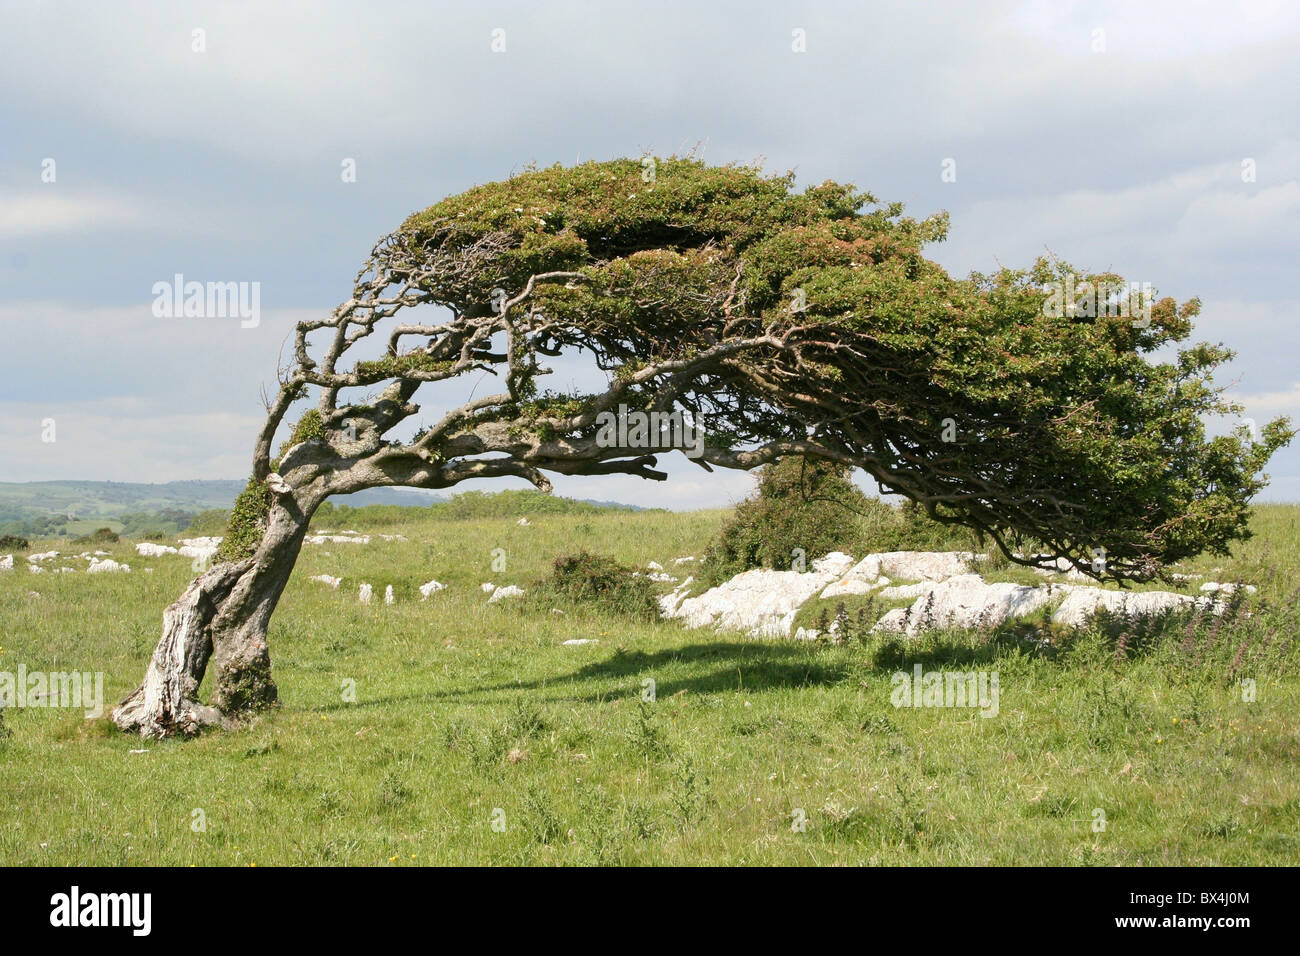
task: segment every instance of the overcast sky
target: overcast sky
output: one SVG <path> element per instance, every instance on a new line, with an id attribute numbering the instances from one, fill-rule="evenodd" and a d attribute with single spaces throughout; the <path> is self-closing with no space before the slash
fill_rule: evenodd
<path id="1" fill-rule="evenodd" d="M 707 162 L 761 160 L 770 171 L 796 170 L 801 187 L 831 179 L 853 183 L 920 216 L 948 209 L 952 236 L 928 254 L 954 273 L 1026 265 L 1048 249 L 1081 267 L 1112 270 L 1183 300 L 1197 294 L 1205 302 L 1196 337 L 1224 342 L 1240 353 L 1224 377 L 1260 424 L 1279 413 L 1300 417 L 1296 269 L 1300 256 L 1300 3 L 1016 3 L 556 3 L 74 3 L 0 2 L 0 480 L 241 478 L 247 475 L 264 382 L 273 382 L 282 342 L 298 318 L 320 315 L 348 296 L 352 277 L 374 241 L 414 210 L 527 165 L 703 149 Z M 706 474 L 676 455 L 667 484 L 624 477 L 556 479 L 558 493 L 680 508 L 729 504 L 752 486 L 745 474 Z M 180 272 L 187 280 L 260 282 L 262 320 L 156 318 L 152 287 Z M 1268 500 L 1300 500 L 1300 449 L 1276 457 Z M 342 164 L 355 161 L 356 182 L 343 182 Z M 56 441 L 42 441 L 45 420 L 54 419 Z M 947 159 L 955 161 L 955 182 L 941 177 Z"/>

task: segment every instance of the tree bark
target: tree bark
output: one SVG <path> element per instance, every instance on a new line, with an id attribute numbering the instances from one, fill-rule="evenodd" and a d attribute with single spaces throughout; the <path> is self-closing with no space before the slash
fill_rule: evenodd
<path id="1" fill-rule="evenodd" d="M 317 500 L 300 502 L 288 494 L 276 496 L 268 513 L 262 538 L 252 558 L 218 564 L 199 575 L 164 613 L 162 634 L 142 684 L 113 711 L 113 721 L 123 730 L 151 738 L 194 734 L 209 726 L 230 726 L 252 712 L 274 705 L 277 698 L 266 637 L 269 621 L 293 570 Z M 215 665 L 211 704 L 203 705 L 196 697 L 210 661 Z"/>

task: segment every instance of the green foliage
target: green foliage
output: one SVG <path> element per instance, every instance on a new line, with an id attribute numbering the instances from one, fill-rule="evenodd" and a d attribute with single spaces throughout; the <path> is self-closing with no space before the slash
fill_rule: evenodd
<path id="1" fill-rule="evenodd" d="M 846 468 L 793 455 L 760 469 L 758 491 L 739 505 L 706 554 L 700 573 L 703 581 L 715 585 L 744 570 L 761 567 L 788 570 L 802 559 L 805 570 L 813 560 L 836 549 L 859 557 L 871 552 L 899 550 L 938 550 L 967 549 L 973 540 L 967 529 L 945 525 L 930 519 L 921 508 L 910 501 L 898 508 L 864 494 L 850 479 Z"/>
<path id="2" fill-rule="evenodd" d="M 289 437 L 282 443 L 276 458 L 270 463 L 273 471 L 278 469 L 281 461 L 289 449 L 305 441 L 320 439 L 325 437 L 324 424 L 318 409 L 309 409 L 294 426 Z"/>
<path id="3" fill-rule="evenodd" d="M 550 606 L 556 604 L 593 607 L 620 614 L 645 619 L 655 619 L 658 613 L 655 587 L 644 575 L 633 576 L 633 569 L 621 564 L 612 557 L 581 551 L 555 558 L 550 577 L 538 582 L 530 589 L 535 601 Z"/>
<path id="4" fill-rule="evenodd" d="M 217 562 L 240 560 L 253 554 L 262 538 L 271 502 L 271 492 L 265 482 L 250 481 L 248 485 L 235 501 L 224 535 L 215 555 Z"/>
<path id="5" fill-rule="evenodd" d="M 223 509 L 207 509 L 194 516 L 183 530 L 187 535 L 197 537 L 213 537 L 223 535 L 230 521 L 230 511 Z"/>
<path id="6" fill-rule="evenodd" d="M 1242 413 L 1213 382 L 1214 371 L 1233 354 L 1223 346 L 1186 343 L 1201 303 L 1164 298 L 1151 305 L 1148 322 L 1111 308 L 1056 311 L 1048 308 L 1050 283 L 1097 287 L 1122 278 L 1043 259 L 1024 269 L 955 278 L 922 254 L 925 244 L 943 240 L 949 225 L 944 214 L 917 220 L 851 185 L 829 182 L 796 193 L 792 175 L 771 176 L 749 167 L 710 167 L 692 158 L 645 158 L 536 169 L 453 196 L 406 219 L 397 241 L 412 257 L 487 243 L 489 263 L 428 288 L 434 300 L 480 308 L 496 286 L 520 290 L 532 275 L 550 271 L 578 271 L 585 281 L 540 284 L 526 305 L 549 318 L 555 346 L 587 348 L 616 379 L 659 359 L 690 356 L 746 336 L 780 336 L 782 344 L 692 382 L 692 398 L 709 424 L 710 440 L 733 447 L 809 438 L 871 474 L 889 491 L 933 505 L 939 515 L 999 540 L 1036 539 L 1051 552 L 1085 559 L 1102 546 L 1109 574 L 1141 578 L 1206 549 L 1217 554 L 1247 534 L 1249 502 L 1265 484 L 1264 465 L 1294 434 L 1285 419 L 1264 426 L 1256 443 L 1242 433 L 1210 438 L 1205 421 Z M 649 400 L 659 383 L 650 382 L 634 397 Z M 782 564 L 769 544 L 760 560 Z"/>
<path id="7" fill-rule="evenodd" d="M 98 545 L 118 543 L 120 539 L 119 535 L 110 528 L 106 527 L 101 527 L 89 534 L 72 539 L 75 544 L 91 544 Z"/>
<path id="8" fill-rule="evenodd" d="M 0 551 L 26 551 L 30 549 L 30 543 L 28 539 L 8 534 L 0 536 Z"/>
<path id="9" fill-rule="evenodd" d="M 836 549 L 851 552 L 862 544 L 860 530 L 853 511 L 865 512 L 889 507 L 866 496 L 850 481 L 846 469 L 793 456 L 760 469 L 757 493 L 737 506 L 733 517 L 706 555 L 703 570 L 706 580 L 721 581 L 749 568 L 763 567 L 786 570 L 802 560 L 802 570 L 814 559 Z"/>
<path id="10" fill-rule="evenodd" d="M 123 526 L 118 533 L 124 537 L 157 540 L 169 535 L 173 535 L 185 529 L 196 516 L 195 512 L 169 508 L 157 512 L 131 513 L 123 514 L 120 519 Z"/>

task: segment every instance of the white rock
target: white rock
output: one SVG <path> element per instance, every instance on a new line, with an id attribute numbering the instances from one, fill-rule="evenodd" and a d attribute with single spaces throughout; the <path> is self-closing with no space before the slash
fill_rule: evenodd
<path id="1" fill-rule="evenodd" d="M 377 536 L 384 541 L 397 541 L 404 542 L 408 540 L 406 536 L 399 534 L 381 534 Z"/>
<path id="2" fill-rule="evenodd" d="M 900 580 L 911 581 L 926 580 L 941 581 L 954 576 L 968 574 L 974 555 L 969 552 L 938 552 L 899 551 L 870 555 L 864 562 L 874 557 L 878 560 L 878 573 Z"/>
<path id="3" fill-rule="evenodd" d="M 1238 584 L 1232 583 L 1207 582 L 1200 585 L 1199 591 L 1207 593 L 1217 593 L 1221 592 L 1227 594 L 1235 593 L 1239 588 Z M 1256 586 L 1246 584 L 1243 589 L 1250 594 L 1257 593 L 1258 589 Z"/>
<path id="4" fill-rule="evenodd" d="M 1052 616 L 1053 623 L 1076 627 L 1084 626 L 1092 616 L 1102 610 L 1131 619 L 1161 614 L 1176 610 L 1203 607 L 1217 614 L 1222 612 L 1222 605 L 1209 598 L 1195 598 L 1164 591 L 1127 592 L 1088 587 L 1072 589 Z"/>
<path id="5" fill-rule="evenodd" d="M 672 583 L 680 580 L 675 576 L 670 575 L 665 572 L 654 572 L 645 576 L 651 581 L 661 583 Z"/>
<path id="6" fill-rule="evenodd" d="M 58 556 L 60 552 L 56 551 L 50 551 L 48 552 L 30 554 L 27 559 L 29 563 L 34 563 L 46 561 Z"/>
<path id="7" fill-rule="evenodd" d="M 363 604 L 370 604 L 372 599 L 373 591 L 372 585 L 368 583 L 362 583 L 359 588 L 358 601 Z"/>
<path id="8" fill-rule="evenodd" d="M 342 577 L 331 576 L 326 574 L 312 575 L 310 580 L 326 584 L 333 590 L 337 590 L 343 579 Z"/>
<path id="9" fill-rule="evenodd" d="M 934 584 L 929 594 L 917 598 L 913 605 L 904 612 L 906 621 L 905 632 L 912 637 L 926 630 L 948 627 L 967 628 L 998 625 L 1010 618 L 1026 615 L 1048 604 L 1054 598 L 1054 590 L 1050 585 L 1034 587 L 1009 583 L 986 583 L 976 574 L 964 574 Z"/>
<path id="10" fill-rule="evenodd" d="M 130 569 L 129 565 L 118 563 L 110 558 L 102 560 L 92 559 L 90 566 L 87 569 L 87 573 L 91 574 L 102 573 L 129 573 Z"/>
<path id="11" fill-rule="evenodd" d="M 491 582 L 485 582 L 480 585 L 481 591 L 485 593 L 490 593 L 496 589 L 496 585 Z"/>
<path id="12" fill-rule="evenodd" d="M 157 557 L 170 554 L 178 554 L 178 549 L 174 547 L 166 545 L 162 545 L 150 542 L 140 542 L 135 544 L 135 549 L 139 555 L 149 557 Z"/>
<path id="13" fill-rule="evenodd" d="M 517 521 L 517 525 L 522 526 L 526 526 L 531 525 L 527 517 L 522 517 Z"/>
<path id="14" fill-rule="evenodd" d="M 820 633 L 818 629 L 812 628 L 799 627 L 795 632 L 793 636 L 795 640 L 799 640 L 812 641 L 818 638 Z"/>
<path id="15" fill-rule="evenodd" d="M 562 646 L 578 646 L 590 644 L 599 643 L 598 639 L 570 639 L 562 642 Z"/>
<path id="16" fill-rule="evenodd" d="M 307 536 L 304 540 L 309 543 L 316 544 L 337 543 L 350 543 L 363 545 L 370 543 L 370 536 L 358 536 L 350 534 L 326 535 L 319 534 Z"/>
<path id="17" fill-rule="evenodd" d="M 391 585 L 385 587 L 384 602 L 387 605 L 392 605 L 395 599 L 393 589 Z"/>
<path id="18" fill-rule="evenodd" d="M 680 565 L 696 561 L 695 556 L 687 556 L 674 559 L 673 563 L 676 565 Z"/>
<path id="19" fill-rule="evenodd" d="M 850 555 L 836 551 L 828 554 L 812 562 L 812 572 L 828 574 L 837 578 L 849 571 L 854 565 L 854 558 Z"/>
<path id="20" fill-rule="evenodd" d="M 821 594 L 822 599 L 864 594 L 875 588 L 889 583 L 889 579 L 880 577 L 880 555 L 871 554 L 843 573 L 838 580 L 831 583 Z"/>
<path id="21" fill-rule="evenodd" d="M 495 603 L 506 598 L 510 598 L 520 596 L 524 594 L 524 589 L 514 585 L 495 588 L 487 603 Z"/>
<path id="22" fill-rule="evenodd" d="M 666 602 L 660 601 L 667 616 L 681 620 L 689 628 L 713 627 L 717 629 L 736 630 L 754 637 L 790 636 L 798 608 L 838 575 L 822 572 L 777 571 L 764 569 L 754 569 L 739 574 L 727 582 L 696 597 L 687 598 L 668 610 Z"/>
<path id="23" fill-rule="evenodd" d="M 873 626 L 872 631 L 895 632 L 901 633 L 906 629 L 910 608 L 896 608 L 883 615 L 877 623 Z"/>
<path id="24" fill-rule="evenodd" d="M 646 565 L 646 569 L 650 571 L 659 572 L 664 570 L 663 566 L 657 562 L 651 561 Z"/>
<path id="25" fill-rule="evenodd" d="M 198 538 L 180 539 L 181 545 L 178 550 L 179 555 L 207 562 L 214 558 L 222 538 L 218 537 L 196 537 Z"/>
<path id="26" fill-rule="evenodd" d="M 44 573 L 44 568 L 36 564 L 29 564 L 28 566 L 30 573 Z"/>
<path id="27" fill-rule="evenodd" d="M 928 595 L 937 587 L 937 583 L 932 581 L 923 581 L 912 584 L 886 587 L 879 591 L 877 596 L 883 599 L 895 600 L 900 599 L 914 599 Z"/>
<path id="28" fill-rule="evenodd" d="M 658 600 L 661 612 L 664 617 L 673 617 L 679 604 L 686 596 L 689 587 L 694 581 L 694 576 L 689 576 L 669 594 L 660 596 Z"/>
<path id="29" fill-rule="evenodd" d="M 432 594 L 438 591 L 445 589 L 446 586 L 435 580 L 432 580 L 418 587 L 422 601 L 426 599 Z"/>
<path id="30" fill-rule="evenodd" d="M 14 566 L 14 559 L 12 554 L 0 557 L 0 570 L 13 570 Z"/>

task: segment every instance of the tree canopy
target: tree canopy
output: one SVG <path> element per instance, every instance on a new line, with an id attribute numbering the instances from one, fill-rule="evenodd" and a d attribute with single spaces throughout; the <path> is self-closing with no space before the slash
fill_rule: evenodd
<path id="1" fill-rule="evenodd" d="M 1211 379 L 1232 352 L 1212 343 L 1164 349 L 1187 341 L 1200 303 L 1160 298 L 1142 323 L 1115 309 L 1046 309 L 1048 282 L 1116 284 L 1119 275 L 1083 273 L 1062 262 L 1040 260 L 1027 269 L 957 278 L 923 255 L 923 247 L 946 236 L 946 214 L 919 220 L 851 186 L 829 182 L 797 192 L 791 175 L 768 175 L 749 167 L 711 167 L 691 158 L 646 159 L 536 169 L 456 195 L 414 214 L 376 245 L 348 300 L 326 318 L 302 323 L 258 447 L 242 533 L 237 521 L 225 557 L 253 548 L 257 515 L 277 490 L 314 488 L 322 496 L 386 483 L 445 488 L 469 477 L 516 475 L 549 489 L 546 474 L 626 473 L 662 479 L 654 453 L 597 441 L 598 415 L 617 408 L 686 413 L 705 430 L 701 467 L 751 468 L 794 453 L 863 469 L 889 491 L 914 499 L 938 520 L 974 527 L 1010 552 L 1022 537 L 1089 569 L 1102 551 L 1107 575 L 1142 577 L 1205 549 L 1220 551 L 1247 534 L 1248 502 L 1264 485 L 1263 466 L 1292 433 L 1285 419 L 1268 424 L 1253 441 L 1244 430 L 1209 438 L 1206 418 L 1241 414 Z M 484 370 L 498 377 L 499 389 L 472 397 L 406 442 L 384 438 L 399 423 L 419 414 L 419 387 Z M 590 395 L 545 389 L 548 360 L 578 350 L 607 372 L 608 386 Z M 311 386 L 319 390 L 317 409 L 303 416 L 276 461 L 270 452 L 276 429 Z M 431 321 L 383 322 L 416 305 L 440 307 Z M 383 352 L 347 362 L 350 348 L 378 332 Z"/>

